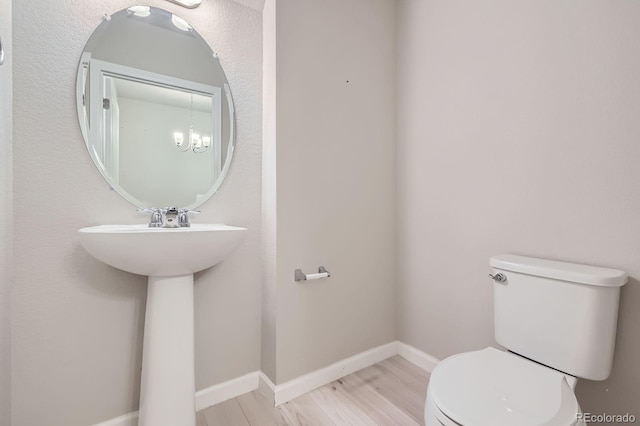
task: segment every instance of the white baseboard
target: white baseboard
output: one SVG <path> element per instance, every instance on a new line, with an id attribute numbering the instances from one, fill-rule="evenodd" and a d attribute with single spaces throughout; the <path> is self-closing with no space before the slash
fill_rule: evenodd
<path id="1" fill-rule="evenodd" d="M 257 371 L 245 375 L 204 389 L 196 392 L 195 397 L 196 412 L 208 407 L 258 389 L 261 372 Z M 124 415 L 99 423 L 93 426 L 137 426 L 138 422 L 138 411 Z"/>
<path id="2" fill-rule="evenodd" d="M 276 406 L 291 400 L 326 384 L 398 354 L 410 362 L 431 373 L 440 360 L 436 358 L 402 342 L 395 341 L 368 350 L 325 367 L 275 386 L 272 381 L 260 370 L 210 387 L 196 392 L 196 412 L 208 407 L 255 390 L 259 392 Z M 94 425 L 95 426 L 137 426 L 138 413 L 137 411 Z"/>
<path id="3" fill-rule="evenodd" d="M 415 347 L 409 345 L 398 341 L 398 354 L 410 362 L 423 369 L 431 373 L 440 360 L 415 348 Z"/>
<path id="4" fill-rule="evenodd" d="M 240 377 L 212 386 L 196 392 L 195 405 L 196 403 L 196 412 L 206 408 L 255 390 L 259 388 L 260 371 L 256 371 Z"/>
<path id="5" fill-rule="evenodd" d="M 130 413 L 93 425 L 96 426 L 137 426 L 138 422 L 138 411 Z"/>
<path id="6" fill-rule="evenodd" d="M 276 387 L 270 379 L 264 372 L 260 372 L 259 384 L 258 387 L 257 392 L 264 396 L 271 405 L 275 406 L 275 401 Z"/>
<path id="7" fill-rule="evenodd" d="M 299 396 L 333 381 L 398 354 L 398 349 L 397 340 L 384 345 L 376 347 L 332 364 L 327 367 L 320 369 L 275 386 L 275 405 L 277 406 Z"/>

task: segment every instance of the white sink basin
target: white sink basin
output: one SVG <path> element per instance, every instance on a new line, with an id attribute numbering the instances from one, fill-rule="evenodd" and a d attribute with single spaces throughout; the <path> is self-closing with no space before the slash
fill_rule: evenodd
<path id="1" fill-rule="evenodd" d="M 222 225 L 208 225 L 194 224 L 187 228 L 150 228 L 145 225 L 106 225 L 83 228 L 78 231 L 82 245 L 93 256 L 106 264 L 125 271 L 149 276 L 145 320 L 139 414 L 138 426 L 195 426 L 195 403 L 193 274 L 215 265 L 240 245 L 246 233 L 245 228 Z"/>
<path id="2" fill-rule="evenodd" d="M 246 228 L 215 224 L 192 224 L 191 227 L 179 228 L 150 228 L 145 225 L 105 225 L 82 228 L 79 232 L 82 246 L 95 258 L 113 267 L 136 274 L 151 276 L 170 276 L 191 274 L 215 265 L 240 245 L 245 235 Z"/>

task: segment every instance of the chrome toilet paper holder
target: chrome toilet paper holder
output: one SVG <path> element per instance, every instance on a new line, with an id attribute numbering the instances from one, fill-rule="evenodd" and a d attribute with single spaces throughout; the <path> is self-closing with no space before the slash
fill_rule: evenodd
<path id="1" fill-rule="evenodd" d="M 294 280 L 297 281 L 315 280 L 316 279 L 327 278 L 331 276 L 329 272 L 323 265 L 318 268 L 318 273 L 312 274 L 304 274 L 301 269 L 296 269 L 294 273 Z"/>

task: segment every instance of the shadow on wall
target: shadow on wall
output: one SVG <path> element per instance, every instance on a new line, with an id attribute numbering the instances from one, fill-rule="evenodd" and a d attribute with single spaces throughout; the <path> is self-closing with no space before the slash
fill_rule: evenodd
<path id="1" fill-rule="evenodd" d="M 640 280 L 630 276 L 629 282 L 622 287 L 621 294 L 615 354 L 612 372 L 609 378 L 604 381 L 598 381 L 580 380 L 576 389 L 577 396 L 583 411 L 594 415 L 605 414 L 614 415 L 619 414 L 623 415 L 628 413 L 640 420 L 640 395 L 627 386 L 635 383 L 634 389 L 640 388 L 640 367 L 637 362 L 640 358 L 640 339 L 638 338 L 640 331 Z"/>

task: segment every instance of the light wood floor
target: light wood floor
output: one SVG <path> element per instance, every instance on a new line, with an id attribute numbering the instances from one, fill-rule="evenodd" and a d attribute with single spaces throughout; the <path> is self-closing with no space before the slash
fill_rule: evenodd
<path id="1" fill-rule="evenodd" d="M 277 407 L 270 406 L 266 398 L 255 391 L 208 408 L 197 413 L 197 426 L 203 426 L 323 426 L 328 425 L 368 426 L 424 425 L 424 404 L 429 376 L 427 372 L 407 361 L 398 355 L 324 386 Z"/>

